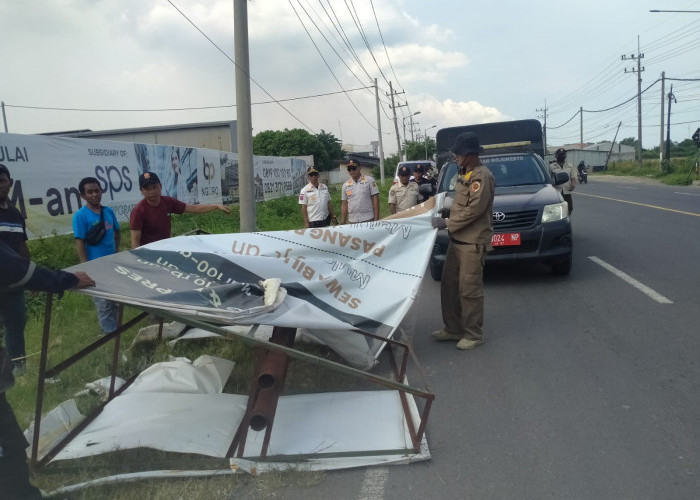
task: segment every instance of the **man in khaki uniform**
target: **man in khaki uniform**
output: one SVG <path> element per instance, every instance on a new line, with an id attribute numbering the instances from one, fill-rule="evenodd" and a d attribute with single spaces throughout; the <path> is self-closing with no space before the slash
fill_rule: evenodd
<path id="1" fill-rule="evenodd" d="M 437 340 L 457 340 L 457 348 L 461 350 L 473 349 L 484 342 L 482 329 L 483 321 L 483 268 L 487 251 L 491 250 L 493 200 L 494 196 L 495 182 L 490 170 L 481 163 L 479 153 L 483 151 L 475 134 L 469 131 L 458 135 L 452 148 L 459 169 L 454 201 L 449 209 L 440 209 L 444 218 L 436 217 L 431 221 L 434 228 L 441 229 L 447 227 L 450 237 L 441 283 L 441 303 L 444 328 L 431 334 Z"/>
<path id="2" fill-rule="evenodd" d="M 359 164 L 353 160 L 350 160 L 347 165 L 347 169 L 350 179 L 342 185 L 341 204 L 341 210 L 342 224 L 351 223 L 359 223 L 379 220 L 379 190 L 373 177 L 361 173 Z"/>
<path id="3" fill-rule="evenodd" d="M 550 164 L 550 172 L 563 171 L 569 174 L 569 181 L 562 185 L 556 187 L 559 188 L 563 198 L 567 202 L 569 215 L 573 212 L 573 200 L 572 193 L 575 187 L 575 169 L 570 163 L 566 163 L 567 152 L 563 147 L 556 150 L 555 155 L 556 161 Z"/>
<path id="4" fill-rule="evenodd" d="M 417 204 L 419 196 L 419 185 L 414 182 L 409 182 L 411 172 L 405 165 L 398 170 L 399 182 L 393 185 L 390 189 L 388 197 L 388 201 L 392 214 L 405 210 Z"/>
<path id="5" fill-rule="evenodd" d="M 307 170 L 307 174 L 309 182 L 300 192 L 298 204 L 300 204 L 305 228 L 316 228 L 329 226 L 332 220 L 337 224 L 337 219 L 333 212 L 333 208 L 329 191 L 326 184 L 319 182 L 319 172 L 314 166 L 310 166 Z"/>

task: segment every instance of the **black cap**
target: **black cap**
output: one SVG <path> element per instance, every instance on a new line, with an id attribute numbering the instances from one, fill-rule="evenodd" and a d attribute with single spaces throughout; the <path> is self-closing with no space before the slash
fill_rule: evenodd
<path id="1" fill-rule="evenodd" d="M 416 165 L 413 170 L 414 174 L 416 172 L 424 173 L 423 167 L 419 164 L 420 165 Z"/>
<path id="2" fill-rule="evenodd" d="M 562 148 L 558 148 L 555 152 L 555 156 L 559 156 L 562 155 L 566 156 L 567 152 L 566 153 L 566 149 Z"/>
<path id="3" fill-rule="evenodd" d="M 311 174 L 314 173 L 318 174 L 319 173 L 317 169 L 316 170 L 314 166 L 309 166 L 307 170 L 307 174 Z"/>
<path id="4" fill-rule="evenodd" d="M 406 166 L 402 166 L 399 170 L 398 172 L 398 176 L 409 176 L 411 175 L 411 171 Z"/>
<path id="5" fill-rule="evenodd" d="M 153 184 L 160 184 L 160 180 L 158 176 L 153 172 L 143 172 L 139 177 L 139 187 L 142 188 L 148 185 Z"/>
<path id="6" fill-rule="evenodd" d="M 480 146 L 478 138 L 473 132 L 465 132 L 459 135 L 458 135 L 453 146 L 452 145 L 451 151 L 456 155 L 478 154 L 483 152 L 483 148 Z"/>

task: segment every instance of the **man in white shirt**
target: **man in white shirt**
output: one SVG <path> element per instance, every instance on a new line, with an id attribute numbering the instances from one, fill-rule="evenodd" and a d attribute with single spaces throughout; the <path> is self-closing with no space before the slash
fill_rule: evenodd
<path id="1" fill-rule="evenodd" d="M 328 227 L 333 219 L 337 224 L 337 219 L 333 212 L 333 208 L 329 191 L 326 185 L 319 182 L 319 173 L 314 166 L 310 166 L 307 170 L 307 174 L 309 182 L 300 192 L 299 199 L 305 228 Z"/>

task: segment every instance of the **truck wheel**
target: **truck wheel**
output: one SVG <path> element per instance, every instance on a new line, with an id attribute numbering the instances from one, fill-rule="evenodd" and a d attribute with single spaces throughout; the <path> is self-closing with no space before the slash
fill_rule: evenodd
<path id="1" fill-rule="evenodd" d="M 551 271 L 553 275 L 558 276 L 564 276 L 569 275 L 572 267 L 572 255 L 567 257 L 553 262 L 551 266 Z"/>
<path id="2" fill-rule="evenodd" d="M 430 269 L 430 273 L 433 280 L 437 281 L 441 281 L 442 272 L 443 270 L 443 266 L 439 264 L 435 263 L 431 261 L 429 265 Z"/>

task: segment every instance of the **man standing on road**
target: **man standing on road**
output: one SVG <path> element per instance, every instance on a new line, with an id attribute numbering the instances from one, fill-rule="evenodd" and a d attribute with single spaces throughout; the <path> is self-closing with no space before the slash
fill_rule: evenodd
<path id="1" fill-rule="evenodd" d="M 139 186 L 144 199 L 135 205 L 130 214 L 130 231 L 131 247 L 136 248 L 149 243 L 169 238 L 171 234 L 171 214 L 194 213 L 200 214 L 218 210 L 229 213 L 229 208 L 220 204 L 204 204 L 190 205 L 171 197 L 162 196 L 162 187 L 159 177 L 153 172 L 145 172 L 139 176 Z"/>
<path id="2" fill-rule="evenodd" d="M 388 202 L 390 206 L 391 213 L 394 214 L 398 211 L 402 211 L 414 206 L 418 203 L 419 193 L 419 185 L 414 182 L 409 182 L 411 173 L 407 166 L 402 166 L 398 172 L 399 182 L 393 185 L 390 189 L 388 197 Z"/>
<path id="3" fill-rule="evenodd" d="M 464 132 L 457 137 L 452 148 L 459 170 L 454 201 L 450 208 L 440 209 L 443 217 L 434 217 L 431 224 L 437 229 L 448 229 L 450 237 L 441 283 L 441 304 L 444 327 L 431 335 L 437 340 L 457 340 L 457 349 L 464 350 L 472 349 L 484 343 L 482 328 L 483 322 L 483 268 L 487 251 L 491 250 L 490 244 L 493 231 L 492 218 L 495 182 L 490 170 L 481 163 L 479 155 L 482 151 L 477 136 L 471 132 Z"/>
<path id="4" fill-rule="evenodd" d="M 42 495 L 38 489 L 30 484 L 26 451 L 28 444 L 4 393 L 14 385 L 14 378 L 10 369 L 6 369 L 9 356 L 0 347 L 0 497 L 8 499 L 41 499 Z M 0 241 L 0 292 L 15 291 L 24 289 L 53 292 L 60 292 L 72 288 L 83 288 L 96 285 L 94 281 L 84 272 L 71 273 L 63 271 L 55 271 L 36 265 L 27 258 L 16 253 L 11 247 Z"/>
<path id="5" fill-rule="evenodd" d="M 346 167 L 351 178 L 342 185 L 341 209 L 342 223 L 357 223 L 374 221 L 379 220 L 379 190 L 374 179 L 361 173 L 359 164 L 351 159 Z"/>
<path id="6" fill-rule="evenodd" d="M 558 148 L 555 153 L 555 157 L 556 161 L 550 164 L 550 169 L 552 172 L 561 171 L 566 172 L 569 176 L 569 181 L 566 183 L 560 186 L 562 195 L 568 206 L 569 216 L 573 210 L 573 204 L 572 193 L 575 187 L 575 171 L 572 165 L 566 162 L 567 154 L 565 148 Z"/>
<path id="7" fill-rule="evenodd" d="M 307 170 L 307 174 L 309 182 L 300 192 L 299 199 L 305 228 L 311 228 L 328 227 L 333 219 L 337 225 L 337 219 L 334 213 L 330 195 L 328 188 L 325 184 L 319 182 L 319 173 L 314 166 L 310 166 Z"/>

